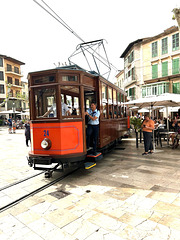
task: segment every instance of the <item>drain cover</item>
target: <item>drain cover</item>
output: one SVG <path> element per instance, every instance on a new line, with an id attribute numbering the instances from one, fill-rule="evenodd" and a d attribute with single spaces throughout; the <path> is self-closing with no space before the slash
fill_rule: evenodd
<path id="1" fill-rule="evenodd" d="M 69 195 L 70 195 L 70 193 L 63 191 L 55 191 L 57 192 L 53 192 L 48 195 L 50 195 L 57 198 L 58 199 L 64 198 L 65 197 Z"/>

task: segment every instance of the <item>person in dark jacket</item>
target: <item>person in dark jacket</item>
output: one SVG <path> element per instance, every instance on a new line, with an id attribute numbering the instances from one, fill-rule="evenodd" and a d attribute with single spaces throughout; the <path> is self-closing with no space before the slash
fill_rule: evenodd
<path id="1" fill-rule="evenodd" d="M 28 142 L 31 141 L 30 130 L 30 123 L 28 120 L 25 124 L 25 134 L 26 142 L 26 146 L 29 147 Z"/>

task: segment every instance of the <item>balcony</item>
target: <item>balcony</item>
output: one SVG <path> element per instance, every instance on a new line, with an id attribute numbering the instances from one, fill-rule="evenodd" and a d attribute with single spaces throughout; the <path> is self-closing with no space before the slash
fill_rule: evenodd
<path id="1" fill-rule="evenodd" d="M 12 68 L 5 68 L 5 73 L 7 74 L 11 74 L 16 76 L 23 77 L 23 76 L 20 70 L 16 71 L 18 70 L 14 71 L 13 70 Z"/>

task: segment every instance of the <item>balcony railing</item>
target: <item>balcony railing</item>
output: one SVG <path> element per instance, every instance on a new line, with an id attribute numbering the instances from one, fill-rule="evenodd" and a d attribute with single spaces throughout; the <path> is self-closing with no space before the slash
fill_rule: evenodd
<path id="1" fill-rule="evenodd" d="M 19 75 L 21 75 L 22 77 L 22 75 L 21 71 L 16 69 L 14 70 L 11 68 L 5 68 L 5 72 L 14 74 Z"/>

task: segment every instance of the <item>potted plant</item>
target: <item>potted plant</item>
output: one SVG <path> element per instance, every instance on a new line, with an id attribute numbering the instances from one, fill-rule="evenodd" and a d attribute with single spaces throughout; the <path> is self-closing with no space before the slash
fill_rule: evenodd
<path id="1" fill-rule="evenodd" d="M 136 146 L 138 149 L 138 132 L 141 128 L 142 123 L 142 119 L 135 117 L 131 117 L 130 122 L 131 125 L 133 125 L 136 135 Z"/>

